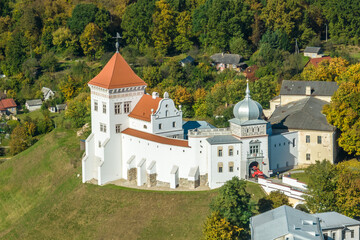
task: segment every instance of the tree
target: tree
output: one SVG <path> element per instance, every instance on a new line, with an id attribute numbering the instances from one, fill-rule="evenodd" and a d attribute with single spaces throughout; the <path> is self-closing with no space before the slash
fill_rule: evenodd
<path id="1" fill-rule="evenodd" d="M 40 66 L 46 71 L 51 72 L 55 72 L 57 67 L 58 61 L 54 53 L 54 52 L 51 51 L 46 53 L 41 57 L 40 62 Z"/>
<path id="2" fill-rule="evenodd" d="M 39 67 L 39 63 L 37 59 L 35 58 L 28 58 L 22 65 L 22 71 L 25 76 L 26 77 L 32 80 L 34 80 L 37 76 Z"/>
<path id="3" fill-rule="evenodd" d="M 336 170 L 334 165 L 324 159 L 323 161 L 316 161 L 316 163 L 309 166 L 304 172 L 308 175 L 313 177 L 309 178 L 307 195 L 304 196 L 308 209 L 312 212 L 317 212 L 336 211 L 336 196 L 335 192 L 337 183 L 335 179 L 336 175 Z"/>
<path id="4" fill-rule="evenodd" d="M 74 127 L 78 128 L 79 127 L 83 126 L 85 123 L 90 122 L 90 112 L 91 114 L 90 107 L 90 97 L 89 93 L 80 93 L 78 96 L 68 102 L 68 107 L 65 113 L 65 118 L 70 119 Z"/>
<path id="5" fill-rule="evenodd" d="M 237 239 L 236 237 L 242 229 L 236 226 L 231 225 L 226 219 L 221 217 L 218 211 L 216 211 L 211 213 L 211 214 L 207 219 L 205 225 L 204 223 L 203 236 L 204 234 L 203 239 L 206 240 L 211 240 L 215 239 L 224 240 L 228 240 Z"/>
<path id="6" fill-rule="evenodd" d="M 170 6 L 166 0 L 160 0 L 155 3 L 156 9 L 153 15 L 153 25 L 152 38 L 154 42 L 155 49 L 159 50 L 159 53 L 165 55 L 168 51 L 171 45 L 173 40 L 175 27 L 174 22 L 174 13 Z"/>
<path id="7" fill-rule="evenodd" d="M 78 93 L 79 89 L 79 82 L 69 75 L 68 75 L 65 80 L 64 80 L 60 83 L 59 87 L 66 100 L 68 101 L 71 99 Z"/>
<path id="8" fill-rule="evenodd" d="M 193 43 L 190 39 L 192 35 L 191 24 L 191 16 L 190 12 L 186 11 L 180 13 L 176 19 L 177 24 L 176 29 L 178 35 L 176 36 L 174 40 L 174 44 L 177 50 L 183 52 L 185 52 L 191 49 Z"/>
<path id="9" fill-rule="evenodd" d="M 250 201 L 251 197 L 249 193 L 246 192 L 246 181 L 240 180 L 236 177 L 234 177 L 228 181 L 219 189 L 219 193 L 213 200 L 210 207 L 213 212 L 218 211 L 220 216 L 228 221 L 231 225 L 239 227 L 245 229 L 239 233 L 239 237 L 245 238 L 249 233 L 249 228 L 250 218 L 253 214 L 254 205 Z"/>
<path id="10" fill-rule="evenodd" d="M 24 62 L 27 57 L 26 56 L 26 47 L 25 40 L 22 33 L 18 31 L 14 31 L 11 35 L 9 40 L 6 45 L 5 52 L 6 60 L 1 62 L 2 63 L 1 68 L 4 73 L 9 76 L 14 75 L 20 72 L 21 70 L 22 63 Z"/>
<path id="11" fill-rule="evenodd" d="M 233 37 L 230 42 L 230 49 L 231 53 L 243 55 L 242 56 L 247 59 L 251 56 L 252 50 L 251 52 L 251 48 L 247 42 L 247 41 L 240 37 Z"/>
<path id="12" fill-rule="evenodd" d="M 73 42 L 73 37 L 71 33 L 70 29 L 69 29 L 65 27 L 60 27 L 62 28 L 59 28 L 55 31 L 52 34 L 52 42 L 54 46 L 56 46 L 59 51 L 62 51 L 71 46 Z"/>
<path id="13" fill-rule="evenodd" d="M 9 143 L 10 149 L 10 153 L 13 155 L 15 155 L 27 149 L 30 144 L 31 140 L 26 131 L 25 127 L 18 125 L 13 131 L 10 137 L 10 141 Z"/>
<path id="14" fill-rule="evenodd" d="M 102 31 L 97 25 L 93 23 L 89 23 L 85 28 L 83 32 L 80 37 L 80 40 L 81 46 L 85 55 L 93 58 L 94 60 L 96 56 L 101 56 L 103 52 L 102 37 L 103 32 Z"/>
<path id="15" fill-rule="evenodd" d="M 70 29 L 74 34 L 79 35 L 80 35 L 88 24 L 95 21 L 95 17 L 98 10 L 98 8 L 93 4 L 79 4 L 77 5 L 76 5 L 72 12 L 72 16 L 71 17 L 68 21 L 68 25 Z"/>
<path id="16" fill-rule="evenodd" d="M 271 191 L 269 195 L 263 198 L 259 199 L 258 205 L 259 209 L 259 212 L 262 213 L 279 207 L 283 205 L 287 205 L 292 207 L 292 204 L 290 204 L 289 199 L 285 194 L 279 191 Z"/>
<path id="17" fill-rule="evenodd" d="M 324 106 L 323 112 L 326 116 L 328 122 L 338 128 L 341 132 L 340 136 L 338 140 L 339 146 L 343 148 L 347 153 L 351 154 L 360 155 L 360 84 L 360 64 L 357 64 L 350 67 L 338 80 L 341 83 L 338 89 L 332 97 L 330 104 Z"/>
<path id="18" fill-rule="evenodd" d="M 289 36 L 283 31 L 279 29 L 278 29 L 275 31 L 268 30 L 262 37 L 260 41 L 260 44 L 264 44 L 267 43 L 274 49 L 280 49 L 284 50 L 289 51 L 291 46 L 290 43 Z"/>
<path id="19" fill-rule="evenodd" d="M 251 89 L 251 93 L 252 99 L 259 102 L 262 106 L 265 109 L 269 108 L 269 102 L 276 94 L 277 82 L 274 76 L 269 75 L 259 79 L 253 83 L 252 83 L 250 87 Z"/>

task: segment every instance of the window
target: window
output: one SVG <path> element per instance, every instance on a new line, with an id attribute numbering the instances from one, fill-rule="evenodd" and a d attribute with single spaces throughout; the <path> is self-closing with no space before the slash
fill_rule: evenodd
<path id="1" fill-rule="evenodd" d="M 175 129 L 176 125 L 176 122 L 174 122 L 176 121 L 172 122 L 172 125 Z"/>
<path id="2" fill-rule="evenodd" d="M 115 127 L 116 133 L 120 133 L 121 131 L 121 124 L 116 124 Z"/>
<path id="3" fill-rule="evenodd" d="M 114 107 L 115 109 L 115 114 L 121 114 L 121 104 L 122 103 L 119 102 L 115 103 Z"/>
<path id="4" fill-rule="evenodd" d="M 161 122 L 158 126 L 159 129 L 162 129 L 162 125 Z"/>
<path id="5" fill-rule="evenodd" d="M 324 236 L 324 240 L 328 240 L 328 235 L 329 234 L 325 233 L 322 235 Z"/>
<path id="6" fill-rule="evenodd" d="M 352 238 L 354 238 L 354 230 L 350 230 L 351 239 Z"/>
<path id="7" fill-rule="evenodd" d="M 320 144 L 322 143 L 322 137 L 321 136 L 317 136 L 317 143 Z"/>
<path id="8" fill-rule="evenodd" d="M 259 145 L 250 145 L 250 154 L 255 154 L 259 153 Z"/>
<path id="9" fill-rule="evenodd" d="M 233 172 L 234 166 L 234 162 L 229 162 L 229 172 Z"/>
<path id="10" fill-rule="evenodd" d="M 342 239 L 345 239 L 346 237 L 346 231 L 344 230 L 342 230 Z"/>
<path id="11" fill-rule="evenodd" d="M 100 149 L 101 145 L 101 141 L 98 141 L 98 146 Z"/>
<path id="12" fill-rule="evenodd" d="M 130 102 L 125 102 L 124 105 L 124 113 L 129 113 L 130 111 Z"/>
<path id="13" fill-rule="evenodd" d="M 143 128 L 146 129 L 147 129 L 147 125 L 143 125 Z"/>
<path id="14" fill-rule="evenodd" d="M 223 172 L 223 163 L 219 162 L 218 165 L 218 172 L 221 173 Z"/>
<path id="15" fill-rule="evenodd" d="M 94 102 L 94 111 L 98 111 L 98 102 L 96 99 Z"/>
<path id="16" fill-rule="evenodd" d="M 310 143 L 310 135 L 306 135 L 306 143 Z"/>
<path id="17" fill-rule="evenodd" d="M 218 154 L 218 156 L 221 157 L 223 156 L 223 147 L 219 147 L 217 148 Z"/>
<path id="18" fill-rule="evenodd" d="M 169 117 L 168 116 L 169 111 L 167 109 L 165 112 L 165 117 Z"/>
<path id="19" fill-rule="evenodd" d="M 295 139 L 295 138 L 293 138 L 293 147 L 295 147 L 295 142 L 296 144 Z"/>
<path id="20" fill-rule="evenodd" d="M 334 231 L 332 234 L 332 238 L 335 239 L 336 239 L 336 233 Z"/>
<path id="21" fill-rule="evenodd" d="M 229 147 L 229 151 L 228 154 L 229 156 L 233 156 L 233 147 Z"/>
<path id="22" fill-rule="evenodd" d="M 106 124 L 102 123 L 100 123 L 100 132 L 102 132 L 106 133 Z"/>
<path id="23" fill-rule="evenodd" d="M 106 114 L 106 103 L 104 101 L 102 104 L 103 109 L 103 113 Z"/>
<path id="24" fill-rule="evenodd" d="M 306 160 L 310 160 L 310 153 L 307 153 L 306 156 Z"/>

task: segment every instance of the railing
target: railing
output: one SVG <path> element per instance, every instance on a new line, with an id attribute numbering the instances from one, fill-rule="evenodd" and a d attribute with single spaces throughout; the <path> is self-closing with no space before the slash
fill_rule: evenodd
<path id="1" fill-rule="evenodd" d="M 229 128 L 213 128 L 211 129 L 195 129 L 189 130 L 188 135 L 189 136 L 196 136 L 219 135 L 227 135 L 231 134 L 231 132 Z"/>
<path id="2" fill-rule="evenodd" d="M 247 152 L 247 158 L 253 158 L 260 157 L 264 157 L 263 152 L 257 153 L 251 153 Z"/>

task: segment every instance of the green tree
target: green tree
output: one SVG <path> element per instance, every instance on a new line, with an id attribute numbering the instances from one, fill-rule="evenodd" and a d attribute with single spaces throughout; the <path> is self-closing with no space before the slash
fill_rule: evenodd
<path id="1" fill-rule="evenodd" d="M 22 33 L 18 31 L 14 31 L 11 35 L 9 40 L 6 45 L 5 52 L 6 60 L 1 62 L 1 68 L 4 73 L 9 76 L 14 75 L 20 72 L 21 70 L 22 63 L 24 62 L 27 57 L 26 56 L 26 47 L 25 40 Z"/>
<path id="2" fill-rule="evenodd" d="M 28 58 L 22 65 L 22 71 L 25 76 L 26 77 L 32 80 L 34 80 L 37 76 L 39 67 L 39 63 L 37 59 L 35 58 Z"/>
<path id="3" fill-rule="evenodd" d="M 79 35 L 80 35 L 88 24 L 95 21 L 96 14 L 98 10 L 98 8 L 93 4 L 79 4 L 77 5 L 76 5 L 72 12 L 72 16 L 71 17 L 68 21 L 68 25 L 70 29 L 74 34 Z"/>
<path id="4" fill-rule="evenodd" d="M 212 240 L 216 239 L 221 240 L 230 240 L 237 239 L 237 237 L 242 229 L 232 225 L 224 218 L 221 217 L 218 211 L 215 211 L 208 217 L 204 225 L 203 230 L 203 239 L 206 240 Z"/>
<path id="5" fill-rule="evenodd" d="M 252 99 L 259 102 L 262 106 L 265 109 L 269 108 L 269 102 L 276 94 L 277 82 L 273 75 L 269 75 L 259 79 L 250 85 Z"/>
<path id="6" fill-rule="evenodd" d="M 271 30 L 266 31 L 264 35 L 262 37 L 260 41 L 260 44 L 264 44 L 267 43 L 274 49 L 280 49 L 284 50 L 289 51 L 291 46 L 290 44 L 289 37 L 284 31 L 277 29 L 279 30 L 273 31 L 269 31 Z"/>
<path id="7" fill-rule="evenodd" d="M 312 212 L 317 212 L 336 211 L 336 196 L 335 192 L 337 183 L 335 179 L 337 173 L 334 165 L 325 160 L 322 161 L 316 161 L 316 163 L 311 165 L 305 170 L 305 174 L 313 177 L 309 178 L 307 195 L 304 195 L 308 209 Z"/>
<path id="8" fill-rule="evenodd" d="M 258 204 L 258 209 L 260 213 L 262 213 L 279 207 L 283 205 L 287 205 L 292 207 L 292 204 L 290 204 L 289 199 L 285 194 L 280 192 L 281 191 L 272 191 L 270 194 L 263 198 L 259 199 Z"/>
<path id="9" fill-rule="evenodd" d="M 85 55 L 95 59 L 95 57 L 100 57 L 103 53 L 103 44 L 102 46 L 103 41 L 102 37 L 103 33 L 101 29 L 95 24 L 93 23 L 89 23 L 85 28 L 83 32 L 80 37 L 80 40 L 81 46 Z"/>
<path id="10" fill-rule="evenodd" d="M 55 31 L 52 34 L 52 42 L 54 46 L 56 46 L 59 51 L 63 51 L 67 48 L 71 46 L 73 42 L 73 37 L 71 33 L 70 29 L 69 29 L 65 27 L 60 27 L 62 28 L 59 28 Z"/>
<path id="11" fill-rule="evenodd" d="M 46 53 L 41 57 L 40 62 L 40 66 L 46 71 L 51 72 L 55 72 L 58 64 L 58 61 L 54 53 L 54 52 L 51 51 Z"/>
<path id="12" fill-rule="evenodd" d="M 252 51 L 247 41 L 240 37 L 233 37 L 230 42 L 230 49 L 231 53 L 243 55 L 242 56 L 247 59 L 251 56 Z"/>
<path id="13" fill-rule="evenodd" d="M 166 0 L 159 0 L 155 3 L 156 7 L 153 17 L 153 25 L 152 38 L 154 42 L 155 49 L 158 49 L 159 53 L 165 55 L 168 51 L 172 43 L 174 37 L 175 27 L 174 21 L 175 15 L 174 11 L 170 7 Z"/>
<path id="14" fill-rule="evenodd" d="M 81 127 L 86 123 L 90 122 L 90 97 L 89 93 L 80 93 L 78 96 L 68 102 L 68 107 L 65 113 L 65 117 L 71 121 L 74 127 L 79 128 L 77 127 Z"/>
<path id="15" fill-rule="evenodd" d="M 219 194 L 215 197 L 210 206 L 212 212 L 218 211 L 221 217 L 226 219 L 231 225 L 239 227 L 245 229 L 238 234 L 242 238 L 246 238 L 249 234 L 249 228 L 250 218 L 253 214 L 254 205 L 250 201 L 251 197 L 249 193 L 246 192 L 246 181 L 240 180 L 236 177 L 233 178 L 225 183 L 219 190 Z"/>

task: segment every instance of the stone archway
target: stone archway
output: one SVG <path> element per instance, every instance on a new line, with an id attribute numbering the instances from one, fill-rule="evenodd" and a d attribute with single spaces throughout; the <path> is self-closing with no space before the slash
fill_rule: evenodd
<path id="1" fill-rule="evenodd" d="M 253 168 L 254 166 L 259 167 L 259 163 L 256 161 L 254 161 L 250 163 L 248 169 L 249 178 L 252 178 L 252 175 L 254 171 Z"/>

